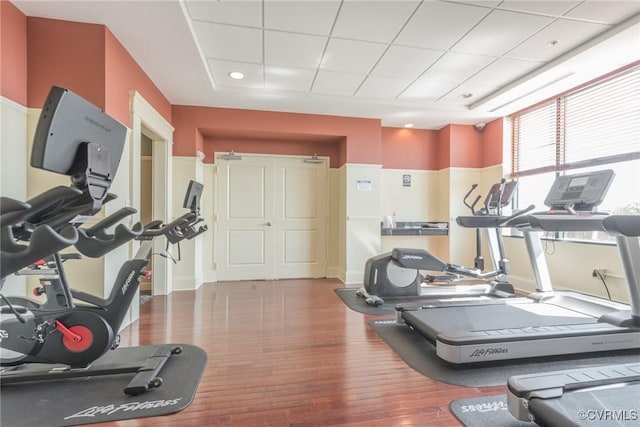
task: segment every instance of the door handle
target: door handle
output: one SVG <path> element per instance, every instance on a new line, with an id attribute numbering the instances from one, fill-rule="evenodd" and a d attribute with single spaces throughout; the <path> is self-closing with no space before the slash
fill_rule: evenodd
<path id="1" fill-rule="evenodd" d="M 268 227 L 272 226 L 272 222 L 270 221 L 267 222 L 263 225 L 270 226 Z"/>

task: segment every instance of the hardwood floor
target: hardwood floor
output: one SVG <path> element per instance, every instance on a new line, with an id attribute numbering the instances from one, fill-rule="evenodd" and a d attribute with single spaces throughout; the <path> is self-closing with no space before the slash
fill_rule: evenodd
<path id="1" fill-rule="evenodd" d="M 183 411 L 172 415 L 102 424 L 112 426 L 429 426 L 459 426 L 447 408 L 450 400 L 504 392 L 504 387 L 466 388 L 433 381 L 410 368 L 387 346 L 366 323 L 377 316 L 367 316 L 351 310 L 342 303 L 332 289 L 345 286 L 338 281 L 325 279 L 242 282 L 206 284 L 196 291 L 173 292 L 169 297 L 156 297 L 141 306 L 141 319 L 123 331 L 121 346 L 173 343 L 185 343 L 200 346 L 208 353 L 208 362 L 194 402 Z"/>

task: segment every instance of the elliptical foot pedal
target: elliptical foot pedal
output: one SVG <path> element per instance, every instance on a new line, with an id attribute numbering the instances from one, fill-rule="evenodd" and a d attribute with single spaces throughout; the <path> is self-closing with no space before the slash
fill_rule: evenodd
<path id="1" fill-rule="evenodd" d="M 375 307 L 383 305 L 384 301 L 383 299 L 376 295 L 371 294 L 364 288 L 359 288 L 356 292 L 356 296 L 364 298 L 367 305 L 373 306 Z"/>

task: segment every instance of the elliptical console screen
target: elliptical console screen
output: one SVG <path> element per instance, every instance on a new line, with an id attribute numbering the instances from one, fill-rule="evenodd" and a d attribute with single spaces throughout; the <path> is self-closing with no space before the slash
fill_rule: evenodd
<path id="1" fill-rule="evenodd" d="M 572 204 L 576 210 L 585 211 L 590 211 L 602 203 L 607 192 L 615 175 L 613 170 L 607 169 L 607 170 L 571 175 L 561 176 L 557 177 L 548 194 L 545 200 L 545 205 L 553 209 L 564 209 L 565 206 Z"/>
<path id="2" fill-rule="evenodd" d="M 510 204 L 515 192 L 518 182 L 514 180 L 501 183 L 493 184 L 485 200 L 485 206 L 488 206 L 490 208 L 496 208 L 498 204 L 498 199 L 500 199 L 500 206 L 504 207 Z M 501 189 L 502 187 L 502 193 L 500 196 Z"/>

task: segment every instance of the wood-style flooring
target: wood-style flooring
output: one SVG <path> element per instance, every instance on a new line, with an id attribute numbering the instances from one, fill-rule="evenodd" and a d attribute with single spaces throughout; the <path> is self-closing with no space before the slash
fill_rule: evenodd
<path id="1" fill-rule="evenodd" d="M 156 296 L 140 307 L 141 319 L 123 330 L 121 346 L 181 343 L 197 345 L 208 353 L 208 362 L 195 399 L 186 410 L 167 416 L 108 423 L 103 426 L 374 426 L 459 426 L 447 407 L 453 399 L 504 393 L 505 387 L 467 388 L 440 383 L 423 376 L 405 364 L 368 325 L 366 321 L 380 317 L 364 315 L 347 308 L 333 290 L 344 285 L 334 279 L 210 283 L 195 291 L 175 291 L 169 296 Z"/>

